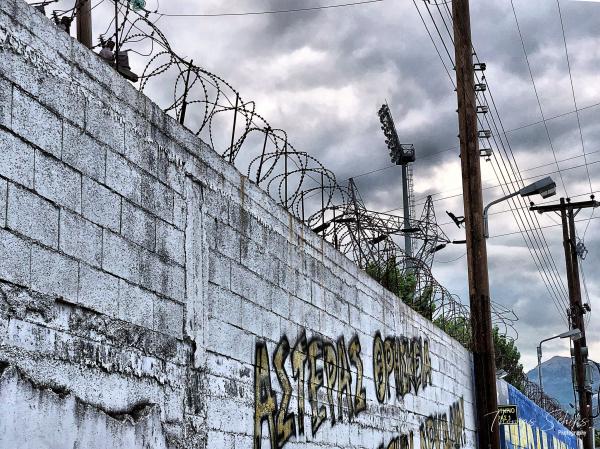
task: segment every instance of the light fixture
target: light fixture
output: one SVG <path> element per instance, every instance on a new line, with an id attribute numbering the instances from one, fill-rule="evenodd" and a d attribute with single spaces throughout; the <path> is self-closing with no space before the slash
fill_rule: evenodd
<path id="1" fill-rule="evenodd" d="M 379 243 L 385 240 L 388 236 L 387 234 L 383 234 L 373 239 L 368 242 L 374 245 Z"/>
<path id="2" fill-rule="evenodd" d="M 497 379 L 502 379 L 506 377 L 509 373 L 503 369 L 500 369 L 496 371 L 496 375 Z"/>
<path id="3" fill-rule="evenodd" d="M 551 177 L 546 177 L 527 186 L 518 191 L 517 193 L 524 197 L 526 197 L 538 194 L 544 199 L 545 199 L 556 194 L 556 184 Z"/>
<path id="4" fill-rule="evenodd" d="M 562 333 L 557 336 L 560 338 L 570 338 L 574 341 L 576 341 L 582 338 L 582 334 L 580 330 L 576 328 L 563 333 Z"/>
<path id="5" fill-rule="evenodd" d="M 327 222 L 320 225 L 313 229 L 312 229 L 314 233 L 318 234 L 323 231 L 327 229 L 328 229 L 331 224 L 330 222 Z"/>
<path id="6" fill-rule="evenodd" d="M 546 177 L 520 189 L 517 191 L 489 203 L 484 209 L 484 234 L 485 238 L 489 238 L 488 217 L 488 212 L 491 206 L 511 198 L 518 195 L 523 197 L 527 197 L 538 194 L 545 199 L 556 194 L 556 184 L 551 177 Z"/>
<path id="7" fill-rule="evenodd" d="M 439 251 L 445 248 L 446 248 L 447 244 L 443 243 L 438 245 L 431 250 L 430 249 L 430 253 L 434 253 Z"/>
<path id="8" fill-rule="evenodd" d="M 405 228 L 400 230 L 400 232 L 405 233 L 417 233 L 421 231 L 422 230 L 418 227 L 413 227 L 415 228 Z"/>
<path id="9" fill-rule="evenodd" d="M 543 343 L 554 339 L 561 338 L 571 338 L 574 342 L 582 338 L 582 333 L 579 328 L 575 328 L 552 337 L 542 340 L 539 344 L 537 348 L 538 368 L 538 379 L 541 393 L 543 394 L 542 369 L 541 371 L 542 347 Z M 571 350 L 572 357 L 573 355 L 573 347 Z"/>

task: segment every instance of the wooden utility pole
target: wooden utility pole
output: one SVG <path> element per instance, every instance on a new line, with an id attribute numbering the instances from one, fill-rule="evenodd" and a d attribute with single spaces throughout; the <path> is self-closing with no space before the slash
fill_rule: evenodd
<path id="1" fill-rule="evenodd" d="M 495 357 L 493 341 L 486 244 L 484 233 L 482 188 L 481 183 L 480 155 L 478 141 L 476 101 L 469 4 L 469 0 L 453 0 L 452 4 L 455 50 L 455 56 L 462 174 L 465 223 L 466 233 L 470 307 L 474 368 L 475 394 L 475 411 L 477 426 L 478 449 L 499 449 L 500 445 L 497 414 L 497 398 Z"/>
<path id="2" fill-rule="evenodd" d="M 540 213 L 551 212 L 559 212 L 562 220 L 563 234 L 563 243 L 565 255 L 570 307 L 568 311 L 571 329 L 580 329 L 582 337 L 574 342 L 573 356 L 575 363 L 574 379 L 579 401 L 579 416 L 586 433 L 583 439 L 583 449 L 594 449 L 593 421 L 591 408 L 592 400 L 592 392 L 586 388 L 587 347 L 585 333 L 585 322 L 584 318 L 585 310 L 582 303 L 578 261 L 578 257 L 576 249 L 576 241 L 575 216 L 581 209 L 598 207 L 600 203 L 594 200 L 581 202 L 571 203 L 570 199 L 561 198 L 559 204 L 539 206 L 534 206 L 529 209 Z"/>
<path id="3" fill-rule="evenodd" d="M 92 17 L 91 0 L 77 0 L 76 12 L 77 24 L 77 40 L 85 46 L 90 49 L 93 47 L 92 26 Z"/>

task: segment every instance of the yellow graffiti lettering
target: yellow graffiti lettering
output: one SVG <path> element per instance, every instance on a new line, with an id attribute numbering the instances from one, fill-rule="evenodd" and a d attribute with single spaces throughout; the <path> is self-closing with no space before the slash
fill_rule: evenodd
<path id="1" fill-rule="evenodd" d="M 292 393 L 292 387 L 284 367 L 285 361 L 289 355 L 290 351 L 290 346 L 287 338 L 283 337 L 276 349 L 274 355 L 274 365 L 277 377 L 282 389 L 282 397 L 276 420 L 276 438 L 277 448 L 282 448 L 295 432 L 295 422 L 293 413 L 288 413 L 289 406 Z"/>
<path id="2" fill-rule="evenodd" d="M 321 368 L 317 368 L 317 359 L 322 358 L 322 344 L 321 340 L 317 338 L 312 338 L 308 346 L 309 383 L 309 402 L 311 406 L 311 429 L 313 437 L 326 418 L 327 414 L 325 406 L 319 404 L 317 393 L 319 389 L 323 386 L 323 371 Z"/>
<path id="3" fill-rule="evenodd" d="M 297 382 L 298 423 L 298 433 L 303 436 L 304 432 L 305 402 L 305 366 L 307 362 L 307 340 L 304 330 L 298 339 L 293 349 L 292 362 L 293 377 Z"/>
<path id="4" fill-rule="evenodd" d="M 269 360 L 267 349 L 265 344 L 261 342 L 256 344 L 255 359 L 255 403 L 254 426 L 254 449 L 260 449 L 262 436 L 262 424 L 265 419 L 268 423 L 269 435 L 271 443 L 271 447 L 275 448 L 275 414 L 277 407 L 275 395 L 271 387 Z"/>
<path id="5" fill-rule="evenodd" d="M 375 388 L 377 399 L 380 403 L 384 403 L 387 386 L 387 376 L 385 362 L 384 345 L 379 332 L 377 332 L 374 339 L 373 350 L 373 363 Z"/>
<path id="6" fill-rule="evenodd" d="M 324 365 L 327 382 L 326 387 L 326 392 L 329 405 L 332 424 L 335 424 L 335 405 L 333 397 L 333 393 L 337 378 L 338 367 L 337 362 L 338 364 L 335 348 L 332 344 L 327 342 L 323 344 Z"/>
<path id="7" fill-rule="evenodd" d="M 345 342 L 342 336 L 337 340 L 338 358 L 338 411 L 339 419 L 342 420 L 343 416 L 343 399 L 345 394 L 347 404 L 349 420 L 353 415 L 353 406 L 351 386 L 352 381 L 352 377 L 349 365 Z"/>
<path id="8" fill-rule="evenodd" d="M 360 341 L 356 335 L 349 343 L 349 349 L 350 363 L 356 367 L 357 371 L 354 399 L 355 397 L 354 406 L 354 414 L 357 415 L 366 409 L 366 391 L 363 385 L 363 364 L 360 356 L 361 350 Z"/>

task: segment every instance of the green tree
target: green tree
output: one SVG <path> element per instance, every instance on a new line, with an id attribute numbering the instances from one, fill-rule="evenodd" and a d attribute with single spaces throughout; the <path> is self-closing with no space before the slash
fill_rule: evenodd
<path id="1" fill-rule="evenodd" d="M 468 318 L 460 317 L 446 318 L 442 316 L 433 320 L 436 308 L 433 300 L 434 294 L 434 287 L 430 285 L 423 288 L 420 292 L 416 293 L 417 281 L 415 274 L 409 271 L 401 272 L 396 264 L 396 260 L 392 258 L 383 263 L 370 262 L 364 271 L 386 288 L 397 296 L 406 304 L 425 317 L 433 321 L 439 327 L 452 337 L 459 341 L 467 348 L 471 347 L 471 326 Z M 522 365 L 520 361 L 520 354 L 513 340 L 500 334 L 498 327 L 493 328 L 493 338 L 495 350 L 496 368 L 508 372 L 505 380 L 520 390 L 524 389 L 523 380 L 525 376 Z"/>
<path id="2" fill-rule="evenodd" d="M 524 389 L 523 381 L 525 374 L 523 370 L 523 366 L 520 362 L 520 354 L 513 340 L 503 335 L 500 335 L 498 327 L 494 327 L 493 332 L 493 337 L 495 353 L 495 357 L 497 370 L 502 369 L 508 373 L 505 380 L 520 390 Z"/>
<path id="3" fill-rule="evenodd" d="M 596 430 L 595 433 L 595 447 L 600 447 L 600 430 Z"/>

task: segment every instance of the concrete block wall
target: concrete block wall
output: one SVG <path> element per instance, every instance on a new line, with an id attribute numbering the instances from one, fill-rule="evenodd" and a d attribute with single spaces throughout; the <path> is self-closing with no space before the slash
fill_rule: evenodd
<path id="1" fill-rule="evenodd" d="M 296 220 L 257 187 L 96 57 L 20 0 L 3 0 L 0 4 L 0 314 L 0 400 L 12 406 L 0 409 L 0 447 L 30 448 L 97 447 L 165 448 L 338 447 L 375 448 L 474 446 L 474 430 L 471 356 L 463 347 L 407 307 Z M 22 433 L 19 422 L 29 417 L 34 423 Z"/>

